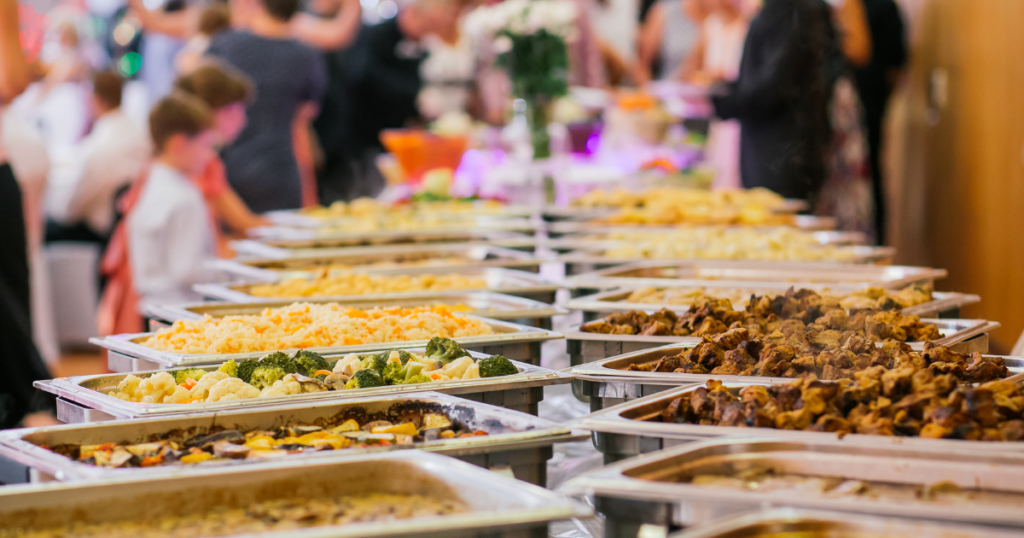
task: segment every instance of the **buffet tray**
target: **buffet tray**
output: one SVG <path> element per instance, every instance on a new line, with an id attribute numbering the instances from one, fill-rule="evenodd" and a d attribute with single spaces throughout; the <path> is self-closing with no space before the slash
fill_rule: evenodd
<path id="1" fill-rule="evenodd" d="M 914 284 L 931 284 L 947 275 L 947 270 L 905 266 L 794 262 L 704 261 L 672 262 L 643 261 L 572 276 L 566 279 L 566 285 L 573 288 L 594 289 L 607 289 L 621 287 L 743 287 L 787 289 L 794 286 L 811 289 L 858 290 L 871 286 L 895 289 Z"/>
<path id="2" fill-rule="evenodd" d="M 642 311 L 650 313 L 666 308 L 678 312 L 688 311 L 690 304 L 647 303 L 627 302 L 628 297 L 635 291 L 635 287 L 610 290 L 571 299 L 565 306 L 572 310 L 579 310 L 583 312 L 585 321 L 591 321 L 609 313 L 631 311 Z M 980 296 L 948 292 L 934 292 L 932 301 L 913 306 L 902 310 L 903 315 L 916 315 L 920 317 L 939 318 L 958 317 L 960 308 L 980 302 Z M 745 286 L 740 289 L 759 294 L 774 293 L 783 293 L 794 285 L 790 284 L 777 284 L 772 286 L 755 289 Z M 712 283 L 706 283 L 699 287 L 710 288 L 712 293 L 718 286 Z M 664 286 L 659 286 L 658 292 L 668 288 Z M 737 288 L 728 287 L 727 290 L 731 292 Z"/>
<path id="3" fill-rule="evenodd" d="M 690 226 L 700 226 L 704 224 L 692 223 L 684 223 L 677 225 L 653 225 L 612 223 L 596 220 L 579 220 L 548 223 L 546 228 L 549 236 L 554 237 L 575 234 L 595 234 L 600 235 L 617 232 L 649 232 L 653 233 L 669 232 Z M 844 243 L 855 244 L 862 244 L 866 242 L 866 238 L 862 232 L 833 232 L 838 224 L 834 217 L 824 217 L 809 215 L 795 215 L 792 224 L 740 225 L 717 225 L 720 226 L 750 228 L 767 228 L 792 227 L 801 230 L 831 232 L 830 242 L 834 244 Z M 716 224 L 706 224 L 711 227 Z"/>
<path id="4" fill-rule="evenodd" d="M 556 292 L 561 286 L 548 281 L 533 273 L 501 268 L 420 268 L 414 269 L 380 271 L 374 274 L 390 276 L 399 275 L 449 275 L 456 274 L 471 278 L 479 278 L 486 282 L 487 287 L 479 290 L 449 290 L 466 292 L 473 291 L 487 291 L 517 296 L 554 304 Z M 219 284 L 198 284 L 193 286 L 194 290 L 201 295 L 214 299 L 238 302 L 281 301 L 288 299 L 294 301 L 305 301 L 314 297 L 281 298 L 271 297 L 259 297 L 251 295 L 250 291 L 254 286 L 267 284 L 263 282 L 238 281 L 238 282 Z M 396 293 L 330 296 L 319 296 L 314 298 L 337 302 L 396 299 L 422 296 L 426 291 Z"/>
<path id="5" fill-rule="evenodd" d="M 370 414 L 388 410 L 396 406 L 406 409 L 420 409 L 443 413 L 472 431 L 483 430 L 490 435 L 456 439 L 442 439 L 405 446 L 359 448 L 291 454 L 287 458 L 339 460 L 365 453 L 414 448 L 461 458 L 485 467 L 510 466 L 518 478 L 543 486 L 547 460 L 552 456 L 552 444 L 579 440 L 568 428 L 531 415 L 433 392 L 423 392 L 408 395 L 350 399 L 341 402 L 280 406 L 257 409 L 198 413 L 174 417 L 115 421 L 81 425 L 19 429 L 0 432 L 0 457 L 34 470 L 36 481 L 106 479 L 181 473 L 187 469 L 183 465 L 115 469 L 85 464 L 46 449 L 42 446 L 101 444 L 107 442 L 143 443 L 178 429 L 186 437 L 210 433 L 215 428 L 244 431 L 271 430 L 282 425 L 298 423 L 312 424 L 321 418 L 329 418 L 348 411 Z M 245 459 L 202 464 L 198 468 L 253 465 L 261 460 Z"/>
<path id="6" fill-rule="evenodd" d="M 624 209 L 616 206 L 570 206 L 545 205 L 541 211 L 541 216 L 548 220 L 554 221 L 565 220 L 589 220 L 609 217 L 620 212 Z M 782 206 L 773 212 L 780 214 L 791 214 L 806 210 L 809 206 L 805 200 L 787 199 Z"/>
<path id="7" fill-rule="evenodd" d="M 851 433 L 842 436 L 832 433 L 745 427 L 733 427 L 679 423 L 646 422 L 644 418 L 658 415 L 677 397 L 705 385 L 693 384 L 674 388 L 604 409 L 565 423 L 571 428 L 591 431 L 595 447 L 604 454 L 606 463 L 612 462 L 694 441 L 732 437 L 769 437 L 783 441 L 806 442 L 839 441 L 846 445 L 884 447 L 898 446 L 943 452 L 966 452 L 974 454 L 1010 452 L 1021 454 L 1024 449 L 1024 442 L 992 442 L 872 435 Z M 743 382 L 724 382 L 723 386 L 736 392 L 747 386 L 770 385 L 756 378 L 749 378 Z"/>
<path id="8" fill-rule="evenodd" d="M 250 503 L 295 496 L 310 498 L 379 493 L 419 494 L 440 498 L 457 498 L 471 507 L 467 513 L 436 517 L 277 531 L 259 534 L 268 538 L 301 537 L 453 536 L 544 536 L 549 521 L 590 516 L 591 510 L 552 492 L 444 456 L 417 451 L 400 451 L 358 456 L 341 461 L 274 461 L 251 466 L 200 471 L 193 469 L 179 475 L 144 478 L 17 486 L 0 488 L 0 531 L 21 527 L 37 529 L 41 521 L 49 525 L 158 518 L 169 513 L 205 512 L 214 506 L 244 506 Z"/>
<path id="9" fill-rule="evenodd" d="M 563 335 L 566 339 L 568 352 L 573 365 L 585 364 L 625 353 L 631 353 L 668 344 L 694 345 L 702 340 L 698 337 L 639 335 L 607 334 L 582 331 L 583 327 L 594 322 L 590 322 L 569 327 Z M 922 322 L 935 324 L 944 338 L 932 341 L 941 345 L 945 345 L 960 353 L 969 353 L 973 352 L 988 353 L 989 340 L 986 335 L 1000 326 L 1000 323 L 983 320 L 953 319 L 934 319 L 922 318 Z M 910 347 L 917 351 L 923 350 L 924 342 L 909 342 Z"/>
<path id="10" fill-rule="evenodd" d="M 473 309 L 472 314 L 498 320 L 502 320 L 529 326 L 551 329 L 552 317 L 567 314 L 567 309 L 549 304 L 513 296 L 489 292 L 436 292 L 422 294 L 418 296 L 396 299 L 384 299 L 364 298 L 345 301 L 344 306 L 360 309 L 399 307 L 408 308 L 426 305 L 464 305 Z M 214 317 L 257 314 L 268 308 L 286 307 L 295 301 L 232 302 L 208 302 L 169 306 L 143 304 L 142 314 L 151 319 L 167 324 L 180 320 L 201 319 L 206 315 Z M 337 301 L 311 298 L 302 302 L 314 304 L 332 303 Z"/>
<path id="11" fill-rule="evenodd" d="M 455 338 L 465 349 L 490 354 L 502 354 L 510 359 L 534 363 L 539 362 L 539 344 L 544 341 L 563 338 L 560 333 L 481 317 L 493 330 L 496 334 Z M 186 354 L 161 351 L 144 346 L 140 343 L 156 333 L 144 333 L 115 335 L 102 338 L 91 338 L 90 342 L 122 356 L 141 360 L 144 367 L 147 363 L 153 370 L 163 367 L 172 367 L 215 364 L 221 364 L 229 360 L 257 359 L 266 355 L 270 351 L 222 354 L 213 353 L 199 354 Z M 407 348 L 425 345 L 427 341 L 398 341 L 396 342 L 307 349 L 325 355 L 333 355 Z M 109 367 L 115 371 L 139 371 L 133 366 L 126 369 L 124 365 L 111 360 Z"/>
<path id="12" fill-rule="evenodd" d="M 487 245 L 461 244 L 437 244 L 433 245 L 399 245 L 383 247 L 368 247 L 366 252 L 359 248 L 325 249 L 325 253 L 303 253 L 283 257 L 245 257 L 228 260 L 212 260 L 206 264 L 209 268 L 242 278 L 271 282 L 296 278 L 306 278 L 328 271 L 335 273 L 348 272 L 377 273 L 429 268 L 437 269 L 502 267 L 537 272 L 545 260 L 522 251 Z M 377 263 L 393 263 L 400 264 L 409 260 L 420 261 L 432 259 L 445 260 L 433 265 L 421 265 L 371 266 Z M 328 269 L 331 264 L 350 266 L 344 269 Z"/>
<path id="13" fill-rule="evenodd" d="M 349 222 L 352 217 L 346 216 L 336 216 L 316 217 L 303 214 L 302 210 L 278 210 L 265 213 L 262 215 L 276 225 L 294 227 L 316 228 L 330 226 Z M 469 210 L 462 209 L 451 214 L 455 216 L 472 217 L 479 217 L 495 219 L 519 218 L 530 217 L 537 212 L 528 206 L 503 206 L 498 208 L 492 207 L 476 207 Z M 379 216 L 386 217 L 388 213 L 381 213 Z"/>
<path id="14" fill-rule="evenodd" d="M 702 486 L 675 481 L 705 468 L 709 472 L 763 468 L 794 475 L 830 477 L 914 487 L 948 481 L 964 488 L 1019 494 L 1024 504 L 1024 455 L 1009 453 L 940 452 L 901 446 L 853 446 L 837 441 L 782 441 L 769 438 L 705 440 L 671 448 L 586 473 L 567 482 L 559 491 L 571 495 L 593 496 L 597 508 L 608 517 L 635 521 L 634 516 L 656 513 L 663 505 L 673 527 L 699 525 L 712 519 L 764 508 L 779 507 L 830 510 L 880 516 L 899 516 L 917 519 L 954 521 L 1024 527 L 1024 514 L 1016 507 L 989 505 L 978 502 L 962 505 L 852 495 L 846 498 L 829 498 L 816 491 L 798 491 L 795 487 L 782 492 L 761 491 Z M 657 521 L 638 521 L 647 524 L 661 523 Z"/>
<path id="15" fill-rule="evenodd" d="M 378 396 L 399 396 L 426 390 L 455 395 L 537 415 L 537 402 L 543 399 L 543 386 L 570 383 L 572 375 L 512 360 L 519 370 L 518 374 L 506 376 L 463 380 L 435 381 L 425 384 L 391 385 L 380 387 L 329 391 L 283 396 L 185 404 L 145 404 L 125 401 L 103 393 L 98 389 L 114 389 L 128 374 L 100 374 L 57 378 L 33 383 L 36 388 L 59 396 L 58 417 L 65 422 L 84 422 L 115 419 L 191 414 L 215 411 L 262 408 L 295 403 L 312 403 Z M 80 404 L 80 408 L 99 412 L 88 412 L 83 415 L 79 409 L 65 408 L 62 416 L 61 400 L 70 404 Z M 196 366 L 212 372 L 217 366 Z M 473 352 L 472 357 L 483 358 L 490 356 Z M 141 377 L 158 371 L 136 372 Z M 424 349 L 408 349 L 414 353 L 422 354 Z"/>
<path id="16" fill-rule="evenodd" d="M 769 536 L 782 537 L 879 538 L 911 537 L 922 538 L 1005 538 L 1019 535 L 1019 530 L 1015 531 L 984 526 L 912 519 L 905 517 L 876 517 L 860 514 L 856 515 L 850 514 L 789 509 L 773 509 L 714 521 L 696 528 L 672 534 L 667 538 L 753 538 Z"/>
<path id="17" fill-rule="evenodd" d="M 472 224 L 460 223 L 449 226 L 404 230 L 359 231 L 347 232 L 332 229 L 328 230 L 321 228 L 297 228 L 278 226 L 263 227 L 249 230 L 249 236 L 258 241 L 274 246 L 289 248 L 309 248 L 313 247 L 412 242 L 477 239 L 503 233 L 535 233 L 539 226 L 528 219 L 476 219 Z"/>

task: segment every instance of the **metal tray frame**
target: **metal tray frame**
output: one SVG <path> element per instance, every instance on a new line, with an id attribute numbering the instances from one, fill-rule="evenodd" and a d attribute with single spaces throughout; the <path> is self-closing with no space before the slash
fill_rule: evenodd
<path id="1" fill-rule="evenodd" d="M 689 305 L 683 304 L 637 303 L 625 301 L 638 287 L 614 289 L 571 299 L 565 306 L 572 310 L 579 310 L 583 312 L 585 322 L 593 321 L 609 313 L 631 311 L 644 311 L 650 313 L 665 308 L 679 312 L 688 311 Z M 934 292 L 932 301 L 913 306 L 902 310 L 903 315 L 916 315 L 923 318 L 958 318 L 962 307 L 980 302 L 981 298 L 975 295 L 947 292 Z M 794 286 L 788 285 L 784 288 L 773 285 L 768 288 L 762 288 L 756 291 L 780 293 Z M 658 287 L 660 292 L 669 287 Z M 700 286 L 714 288 L 715 286 Z"/>
<path id="2" fill-rule="evenodd" d="M 549 237 L 557 237 L 569 235 L 596 234 L 601 234 L 624 231 L 633 232 L 651 231 L 653 233 L 670 232 L 689 226 L 702 226 L 702 224 L 654 225 L 610 223 L 597 220 L 573 220 L 546 224 Z M 809 215 L 795 215 L 795 220 L 792 224 L 742 225 L 744 224 L 726 225 L 707 224 L 706 226 L 720 226 L 734 228 L 755 228 L 772 229 L 782 227 L 791 227 L 799 230 L 821 232 L 831 232 L 829 239 L 834 243 L 865 244 L 866 236 L 859 232 L 840 232 L 834 231 L 837 225 L 836 219 L 832 217 L 824 217 Z"/>
<path id="3" fill-rule="evenodd" d="M 270 282 L 296 277 L 311 276 L 333 264 L 342 264 L 354 266 L 346 271 L 375 274 L 426 268 L 443 269 L 484 268 L 488 267 L 513 268 L 535 273 L 546 260 L 522 251 L 489 245 L 460 244 L 440 244 L 436 245 L 400 245 L 376 248 L 374 252 L 354 252 L 362 249 L 336 249 L 331 253 L 320 255 L 307 254 L 293 255 L 285 258 L 269 257 L 246 257 L 227 260 L 212 260 L 206 265 L 212 269 L 227 273 L 239 278 Z M 462 261 L 435 265 L 412 265 L 393 267 L 360 267 L 360 265 L 391 261 L 401 257 L 418 255 L 439 258 L 458 258 Z"/>
<path id="4" fill-rule="evenodd" d="M 922 283 L 931 284 L 947 275 L 947 270 L 918 267 L 799 262 L 701 261 L 676 262 L 642 261 L 573 276 L 566 279 L 566 287 L 588 289 L 633 288 L 645 286 L 658 287 L 761 288 L 788 288 L 794 286 L 810 289 L 830 289 L 840 291 L 854 291 L 873 286 L 895 289 Z M 658 277 L 637 277 L 621 276 L 629 272 L 658 270 L 663 268 L 707 272 L 708 276 Z M 744 275 L 749 280 L 730 280 L 730 277 Z M 824 280 L 838 278 L 844 280 L 831 282 Z"/>
<path id="5" fill-rule="evenodd" d="M 98 444 L 112 440 L 140 443 L 175 430 L 197 435 L 218 427 L 242 430 L 268 430 L 284 424 L 313 423 L 319 418 L 330 417 L 349 410 L 362 409 L 369 413 L 387 410 L 397 404 L 418 404 L 439 406 L 444 413 L 471 429 L 488 431 L 488 436 L 432 441 L 404 447 L 394 446 L 292 454 L 292 458 L 338 460 L 364 453 L 413 448 L 453 456 L 486 468 L 509 467 L 519 479 L 544 487 L 546 483 L 546 463 L 552 457 L 552 444 L 580 440 L 581 436 L 572 434 L 568 428 L 527 414 L 433 392 L 422 392 L 396 397 L 361 398 L 330 403 L 279 406 L 257 409 L 199 413 L 175 417 L 102 422 L 84 425 L 19 429 L 0 432 L 0 465 L 4 456 L 13 464 L 32 470 L 33 481 L 67 481 L 175 474 L 184 470 L 185 466 L 115 469 L 92 466 L 65 457 L 42 447 L 63 444 Z M 259 460 L 239 460 L 207 464 L 201 467 L 251 465 Z"/>
<path id="6" fill-rule="evenodd" d="M 1024 493 L 1020 485 L 1024 476 L 1024 455 L 1008 453 L 939 452 L 900 446 L 854 446 L 835 441 L 798 442 L 756 438 L 728 438 L 690 443 L 641 456 L 584 474 L 571 480 L 558 490 L 566 494 L 592 496 L 600 512 L 613 521 L 611 528 L 620 529 L 646 524 L 686 527 L 703 524 L 713 519 L 769 507 L 825 510 L 880 516 L 898 516 L 934 521 L 941 520 L 1024 527 L 1024 516 L 1017 510 L 973 504 L 965 506 L 880 499 L 823 498 L 810 493 L 774 493 L 696 486 L 686 483 L 659 480 L 658 476 L 672 475 L 677 469 L 726 464 L 752 465 L 759 461 L 774 462 L 765 466 L 803 475 L 828 476 L 912 485 L 925 485 L 947 479 L 965 488 Z"/>
<path id="7" fill-rule="evenodd" d="M 465 398 L 536 415 L 538 403 L 543 399 L 543 386 L 571 383 L 572 375 L 512 360 L 519 370 L 518 374 L 500 377 L 430 382 L 429 387 L 418 384 L 319 392 L 276 397 L 244 399 L 221 402 L 185 404 L 145 404 L 120 400 L 91 387 L 114 387 L 129 374 L 101 374 L 55 378 L 51 380 L 34 382 L 35 388 L 58 395 L 58 418 L 65 422 L 87 422 L 126 418 L 135 418 L 190 414 L 214 411 L 263 408 L 294 403 L 348 400 L 355 398 L 379 396 L 398 396 L 428 390 L 441 393 L 459 395 Z M 470 352 L 474 358 L 485 358 L 490 355 Z M 216 365 L 199 366 L 207 370 L 216 370 Z M 422 355 L 423 348 L 408 350 Z M 136 372 L 144 376 L 158 371 Z"/>
<path id="8" fill-rule="evenodd" d="M 933 522 L 901 518 L 893 518 L 791 509 L 776 509 L 757 512 L 715 521 L 691 530 L 673 534 L 668 538 L 754 538 L 765 533 L 791 533 L 801 535 L 806 532 L 825 532 L 829 536 L 857 536 L 863 538 L 878 538 L 899 536 L 929 538 L 1008 538 L 1019 535 L 1019 531 L 982 526 Z"/>
<path id="9" fill-rule="evenodd" d="M 344 302 L 345 306 L 364 309 L 376 307 L 410 307 L 428 304 L 463 304 L 477 309 L 472 313 L 494 319 L 550 330 L 553 317 L 567 314 L 568 310 L 562 307 L 518 297 L 490 292 L 438 292 L 423 294 L 416 298 L 394 299 L 366 299 Z M 143 316 L 168 324 L 178 320 L 201 319 L 207 314 L 216 317 L 231 315 L 256 314 L 267 308 L 287 307 L 295 301 L 248 302 L 239 303 L 229 302 L 209 302 L 167 306 L 144 304 L 142 308 Z M 316 304 L 337 302 L 318 298 L 311 298 L 302 302 Z"/>
<path id="10" fill-rule="evenodd" d="M 326 252 L 334 252 L 347 249 L 377 249 L 396 246 L 451 245 L 491 245 L 521 250 L 528 246 L 535 247 L 538 241 L 533 235 L 514 232 L 498 232 L 483 230 L 462 230 L 461 233 L 452 233 L 422 236 L 417 234 L 386 238 L 369 239 L 337 244 L 319 244 L 315 243 L 299 244 L 272 242 L 255 239 L 238 240 L 230 242 L 232 249 L 240 256 L 252 256 L 276 258 L 286 258 L 298 255 L 316 255 Z"/>
<path id="11" fill-rule="evenodd" d="M 299 210 L 278 210 L 265 213 L 264 216 L 277 226 L 318 228 L 335 225 L 345 222 L 352 217 L 336 216 L 321 218 L 305 215 Z M 524 218 L 532 217 L 537 212 L 528 206 L 503 206 L 495 212 L 493 208 L 484 210 L 471 209 L 465 212 L 461 211 L 453 214 L 472 218 L 477 217 L 495 219 Z M 387 215 L 381 213 L 382 217 Z"/>
<path id="12" fill-rule="evenodd" d="M 213 469 L 152 478 L 15 486 L 0 489 L 0 526 L 32 525 L 43 520 L 57 526 L 89 518 L 92 522 L 129 518 L 135 520 L 159 516 L 173 506 L 182 511 L 202 510 L 231 499 L 238 503 L 277 498 L 282 494 L 308 496 L 364 494 L 374 492 L 415 493 L 443 497 L 454 495 L 470 506 L 470 512 L 448 516 L 262 533 L 266 538 L 334 538 L 400 536 L 462 537 L 466 536 L 545 537 L 549 521 L 591 516 L 591 510 L 554 493 L 444 456 L 413 450 L 358 456 L 335 462 L 315 461 L 288 462 L 278 461 L 239 468 Z"/>
<path id="13" fill-rule="evenodd" d="M 150 337 L 155 333 L 138 333 L 117 335 L 100 338 L 91 338 L 90 342 L 108 350 L 108 365 L 112 371 L 127 372 L 184 366 L 221 364 L 229 360 L 257 359 L 270 352 L 257 352 L 226 354 L 207 353 L 203 354 L 185 354 L 160 351 L 141 345 L 141 341 Z M 496 334 L 455 338 L 467 350 L 493 355 L 500 354 L 512 359 L 533 364 L 539 364 L 541 342 L 563 338 L 561 333 L 475 316 L 470 316 L 485 321 Z M 397 342 L 307 349 L 321 354 L 332 355 L 422 347 L 427 341 L 401 341 Z"/>
<path id="14" fill-rule="evenodd" d="M 581 328 L 592 321 L 581 325 L 573 325 L 564 333 L 571 364 L 575 366 L 586 364 L 627 353 L 632 353 L 670 344 L 694 345 L 702 340 L 698 337 L 654 336 L 609 334 L 586 332 Z M 989 333 L 999 327 L 1000 323 L 980 320 L 937 318 L 923 318 L 922 322 L 936 324 L 947 336 L 932 342 L 948 346 L 955 351 L 962 353 L 980 352 L 986 354 L 989 350 Z M 923 350 L 924 342 L 910 342 L 911 348 L 917 351 Z"/>
<path id="15" fill-rule="evenodd" d="M 695 441 L 726 438 L 770 437 L 777 440 L 809 443 L 839 441 L 850 446 L 863 446 L 882 447 L 897 446 L 942 452 L 964 451 L 977 454 L 985 454 L 1005 452 L 1024 453 L 1024 442 L 991 442 L 936 439 L 924 439 L 917 437 L 893 437 L 859 434 L 848 434 L 840 438 L 834 433 L 720 426 L 650 422 L 629 418 L 633 416 L 648 416 L 665 408 L 674 398 L 697 389 L 701 383 L 671 388 L 667 391 L 619 404 L 566 423 L 570 428 L 590 430 L 595 447 L 605 455 L 605 462 L 609 463 Z M 768 384 L 751 377 L 751 381 L 722 383 L 725 387 L 738 390 L 747 386 Z"/>
<path id="16" fill-rule="evenodd" d="M 535 233 L 539 226 L 529 219 L 519 218 L 517 219 L 475 219 L 479 221 L 469 226 L 460 223 L 449 226 L 412 230 L 389 230 L 346 232 L 337 231 L 328 233 L 319 228 L 297 228 L 274 226 L 253 229 L 248 232 L 250 237 L 266 244 L 288 248 L 308 248 L 318 246 L 331 246 L 356 245 L 370 243 L 383 243 L 433 241 L 449 239 L 475 239 L 497 233 Z"/>
<path id="17" fill-rule="evenodd" d="M 475 291 L 487 291 L 521 297 L 551 304 L 555 302 L 557 292 L 562 286 L 547 280 L 534 273 L 501 268 L 425 268 L 381 271 L 374 273 L 382 276 L 431 274 L 436 275 L 450 275 L 455 274 L 484 279 L 489 283 L 487 288 L 468 290 L 443 290 L 443 292 L 454 291 L 466 292 Z M 305 301 L 315 297 L 275 298 L 257 297 L 248 293 L 252 286 L 266 284 L 265 282 L 237 281 L 223 284 L 197 284 L 192 287 L 199 294 L 212 299 L 246 303 L 284 300 L 289 299 L 293 302 Z M 362 301 L 372 299 L 398 299 L 410 297 L 419 297 L 427 293 L 441 293 L 442 291 L 418 292 L 331 296 L 319 296 L 314 298 L 334 302 Z"/>

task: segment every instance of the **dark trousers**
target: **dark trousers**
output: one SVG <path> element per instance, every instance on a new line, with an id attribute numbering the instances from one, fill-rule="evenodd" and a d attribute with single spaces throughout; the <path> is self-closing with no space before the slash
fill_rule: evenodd
<path id="1" fill-rule="evenodd" d="M 9 165 L 0 165 L 0 342 L 4 343 L 4 349 L 0 356 L 0 416 L 0 428 L 15 427 L 25 414 L 52 406 L 52 399 L 43 396 L 31 385 L 34 381 L 48 379 L 50 375 L 32 340 L 28 257 L 21 191 Z"/>

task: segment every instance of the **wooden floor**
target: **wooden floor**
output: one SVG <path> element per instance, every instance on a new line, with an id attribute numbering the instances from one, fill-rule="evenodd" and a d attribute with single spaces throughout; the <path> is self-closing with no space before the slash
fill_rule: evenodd
<path id="1" fill-rule="evenodd" d="M 107 372 L 105 354 L 98 352 L 92 353 L 74 353 L 62 354 L 60 358 L 56 364 L 50 366 L 50 370 L 53 377 L 63 377 L 81 375 L 99 374 Z"/>

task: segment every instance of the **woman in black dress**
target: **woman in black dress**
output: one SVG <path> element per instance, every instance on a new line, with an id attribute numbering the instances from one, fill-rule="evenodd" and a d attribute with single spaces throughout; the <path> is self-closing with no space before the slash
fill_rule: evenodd
<path id="1" fill-rule="evenodd" d="M 765 0 L 763 8 L 751 23 L 744 47 L 738 80 L 716 87 L 717 96 L 712 99 L 717 115 L 724 119 L 738 119 L 741 124 L 741 174 L 744 188 L 766 187 L 788 198 L 812 200 L 826 176 L 825 156 L 830 132 L 827 109 L 831 88 L 827 79 L 826 63 L 834 42 L 826 5 L 820 0 Z"/>
<path id="2" fill-rule="evenodd" d="M 30 294 L 25 223 L 20 188 L 7 159 L 0 135 L 0 341 L 4 344 L 0 355 L 0 429 L 18 426 L 26 414 L 43 409 L 46 405 L 33 386 L 33 381 L 50 378 L 49 374 L 32 340 L 30 317 Z M 0 108 L 23 91 L 29 80 L 28 70 L 19 41 L 19 26 L 16 0 L 0 0 Z"/>

